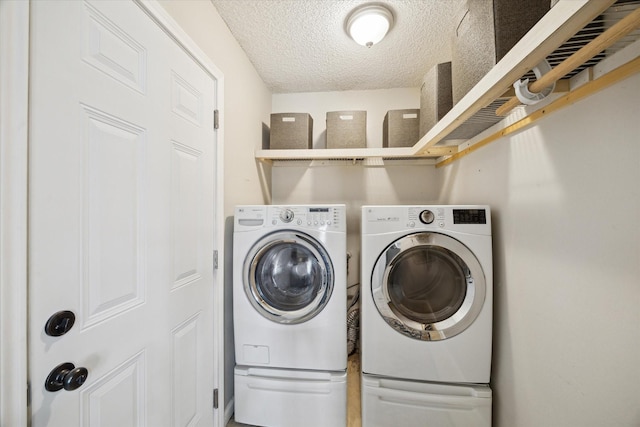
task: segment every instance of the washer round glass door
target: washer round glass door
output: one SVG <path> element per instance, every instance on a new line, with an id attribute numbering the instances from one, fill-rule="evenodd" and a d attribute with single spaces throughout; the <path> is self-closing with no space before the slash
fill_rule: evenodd
<path id="1" fill-rule="evenodd" d="M 329 257 L 323 246 L 310 236 L 293 231 L 281 231 L 266 236 L 256 243 L 246 257 L 244 265 L 244 287 L 246 295 L 253 307 L 264 317 L 279 323 L 301 323 L 314 317 L 326 306 L 333 290 L 334 280 L 333 268 Z"/>
<path id="2" fill-rule="evenodd" d="M 452 337 L 462 332 L 472 324 L 479 314 L 484 303 L 486 291 L 486 283 L 483 270 L 475 255 L 463 244 L 452 237 L 439 233 L 423 232 L 406 236 L 396 241 L 384 250 L 374 266 L 371 285 L 374 302 L 379 312 L 387 323 L 397 331 L 409 337 L 421 340 L 440 340 Z"/>

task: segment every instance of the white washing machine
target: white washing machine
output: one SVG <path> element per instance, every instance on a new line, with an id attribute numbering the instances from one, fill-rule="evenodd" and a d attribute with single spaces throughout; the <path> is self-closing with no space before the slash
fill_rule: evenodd
<path id="1" fill-rule="evenodd" d="M 491 390 L 488 385 L 491 371 L 492 333 L 492 243 L 490 210 L 488 206 L 433 205 L 429 206 L 362 206 L 362 268 L 361 331 L 362 413 L 364 427 L 388 425 L 385 420 L 403 419 L 402 426 L 491 426 Z M 433 424 L 425 423 L 428 419 L 439 420 Z"/>
<path id="2" fill-rule="evenodd" d="M 346 210 L 344 205 L 236 206 L 234 223 L 233 274 L 233 308 L 236 367 L 235 372 L 235 421 L 262 426 L 346 426 L 346 375 L 347 355 L 346 344 Z"/>

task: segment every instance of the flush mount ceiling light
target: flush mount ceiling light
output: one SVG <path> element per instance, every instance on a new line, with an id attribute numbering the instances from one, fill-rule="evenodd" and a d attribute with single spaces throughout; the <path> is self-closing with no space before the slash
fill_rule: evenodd
<path id="1" fill-rule="evenodd" d="M 369 47 L 381 41 L 393 25 L 393 15 L 390 10 L 385 7 L 380 5 L 367 4 L 354 10 L 348 17 L 346 23 L 346 31 L 353 39 L 358 44 Z"/>

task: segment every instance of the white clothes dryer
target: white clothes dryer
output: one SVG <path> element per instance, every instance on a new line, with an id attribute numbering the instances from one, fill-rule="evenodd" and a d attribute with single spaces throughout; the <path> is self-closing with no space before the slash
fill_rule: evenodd
<path id="1" fill-rule="evenodd" d="M 464 383 L 488 383 L 490 377 L 492 341 L 492 242 L 489 206 L 363 206 L 362 211 L 362 305 L 361 310 L 362 370 L 366 373 L 426 381 Z"/>
<path id="2" fill-rule="evenodd" d="M 235 211 L 233 261 L 233 311 L 236 366 L 235 371 L 236 421 L 252 425 L 311 426 L 346 425 L 346 369 L 347 365 L 346 314 L 346 210 L 344 205 L 305 205 L 269 206 L 237 206 Z M 322 405 L 321 411 L 314 410 L 319 401 Z"/>
<path id="3" fill-rule="evenodd" d="M 491 391 L 488 385 L 491 371 L 492 336 L 492 244 L 490 210 L 488 206 L 461 206 L 431 205 L 427 206 L 362 206 L 361 264 L 362 268 L 361 332 L 362 404 L 363 427 L 381 426 L 379 413 L 393 414 L 394 410 L 406 420 L 406 426 L 423 425 L 424 416 L 437 413 L 452 421 L 446 426 L 491 426 Z"/>

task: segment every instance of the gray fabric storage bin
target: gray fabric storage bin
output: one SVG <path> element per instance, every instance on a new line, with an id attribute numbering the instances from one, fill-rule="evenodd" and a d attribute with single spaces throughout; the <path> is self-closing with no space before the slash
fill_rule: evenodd
<path id="1" fill-rule="evenodd" d="M 308 113 L 273 113 L 270 117 L 270 149 L 312 149 L 313 120 Z"/>
<path id="2" fill-rule="evenodd" d="M 335 112 L 327 112 L 326 117 L 326 148 L 366 148 L 366 111 L 337 111 Z"/>
<path id="3" fill-rule="evenodd" d="M 454 105 L 471 90 L 506 53 L 535 25 L 550 8 L 550 0 L 468 0 L 465 9 L 460 12 L 460 17 L 454 36 L 452 55 L 452 78 L 453 100 Z"/>
<path id="4" fill-rule="evenodd" d="M 419 140 L 419 109 L 403 109 L 401 110 L 391 110 L 386 113 L 383 123 L 383 147 L 411 147 Z"/>
<path id="5" fill-rule="evenodd" d="M 428 71 L 423 78 L 421 89 L 420 106 L 419 137 L 423 137 L 446 113 L 450 111 L 453 105 L 452 95 L 451 62 L 438 64 Z"/>

